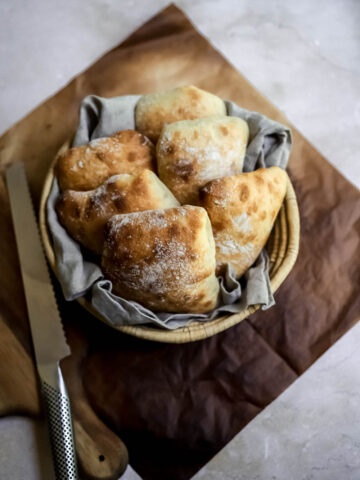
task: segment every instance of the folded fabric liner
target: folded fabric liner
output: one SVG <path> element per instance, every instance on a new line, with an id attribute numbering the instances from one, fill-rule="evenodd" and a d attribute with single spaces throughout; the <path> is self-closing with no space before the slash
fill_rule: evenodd
<path id="1" fill-rule="evenodd" d="M 99 265 L 86 258 L 86 254 L 59 223 L 55 209 L 55 203 L 60 190 L 54 178 L 47 205 L 47 214 L 49 226 L 52 235 L 58 275 L 66 300 L 73 300 L 86 294 L 90 295 L 91 303 L 95 310 L 113 326 L 145 324 L 150 323 L 166 329 L 175 329 L 184 326 L 193 320 L 202 321 L 212 320 L 222 313 L 238 313 L 252 305 L 260 304 L 264 310 L 273 305 L 274 300 L 270 285 L 268 270 L 268 256 L 264 248 L 254 265 L 243 275 L 242 283 L 233 276 L 229 270 L 220 280 L 220 305 L 207 314 L 170 313 L 166 312 L 155 313 L 136 302 L 123 299 L 112 292 L 112 283 L 103 276 Z M 262 167 L 278 166 L 285 169 L 291 149 L 291 134 L 289 128 L 258 113 L 241 108 L 231 101 L 226 101 L 227 115 L 243 118 L 249 125 L 249 141 L 244 162 L 243 171 L 249 172 Z M 72 146 L 83 145 L 95 139 L 111 135 L 120 130 L 135 129 L 134 111 L 140 95 L 131 95 L 108 98 L 91 95 L 84 99 L 81 105 L 79 123 Z"/>

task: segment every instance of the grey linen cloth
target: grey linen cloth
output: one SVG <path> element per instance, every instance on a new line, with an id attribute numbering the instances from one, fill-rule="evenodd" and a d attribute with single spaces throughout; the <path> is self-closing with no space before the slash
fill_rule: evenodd
<path id="1" fill-rule="evenodd" d="M 254 264 L 238 282 L 229 268 L 223 278 L 219 278 L 220 286 L 220 294 L 217 308 L 207 314 L 187 314 L 163 312 L 155 313 L 137 303 L 123 299 L 112 293 L 112 283 L 103 276 L 99 261 L 88 255 L 67 233 L 58 221 L 54 206 L 59 193 L 58 183 L 54 178 L 47 204 L 48 222 L 52 237 L 58 272 L 58 277 L 66 300 L 73 300 L 84 295 L 102 318 L 113 326 L 126 325 L 153 324 L 166 329 L 174 329 L 184 326 L 193 320 L 206 321 L 213 319 L 220 314 L 240 312 L 251 305 L 260 304 L 264 310 L 274 304 L 274 299 L 271 291 L 268 270 L 268 256 L 264 249 Z M 249 125 L 250 135 L 243 170 L 249 172 L 261 167 L 268 167 L 276 165 L 282 168 L 286 167 L 291 147 L 291 133 L 288 128 L 257 113 L 243 109 L 232 102 L 225 101 L 228 115 L 243 118 Z M 94 139 L 111 135 L 120 129 L 135 129 L 134 113 L 139 96 L 135 95 L 124 96 L 107 99 L 92 95 L 83 100 L 80 110 L 79 125 L 73 141 L 73 146 L 83 145 Z"/>

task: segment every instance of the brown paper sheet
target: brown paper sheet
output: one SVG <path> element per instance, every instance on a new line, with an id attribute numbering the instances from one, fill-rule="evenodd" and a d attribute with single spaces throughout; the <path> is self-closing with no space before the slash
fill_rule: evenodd
<path id="1" fill-rule="evenodd" d="M 115 478 L 124 468 L 127 460 L 126 452 L 118 438 L 125 441 L 133 468 L 145 479 L 188 479 L 256 415 L 277 396 L 357 321 L 360 313 L 359 275 L 360 194 L 292 126 L 294 145 L 288 169 L 298 197 L 301 219 L 300 253 L 294 269 L 276 294 L 276 306 L 265 312 L 259 312 L 231 329 L 206 340 L 184 345 L 158 344 L 137 339 L 118 333 L 89 316 L 77 303 L 66 304 L 59 300 L 72 353 L 62 364 L 72 404 L 76 429 L 79 460 L 83 471 L 93 478 Z M 286 118 L 258 92 L 198 33 L 179 9 L 169 6 L 53 97 L 49 99 L 0 138 L 1 169 L 0 190 L 1 265 L 0 288 L 0 326 L 2 337 L 0 352 L 0 411 L 3 415 L 12 413 L 39 414 L 40 408 L 24 299 L 3 173 L 7 164 L 22 159 L 25 164 L 35 205 L 38 206 L 43 181 L 54 155 L 62 143 L 72 135 L 76 127 L 80 102 L 88 93 L 107 97 L 125 94 L 144 93 L 185 84 L 193 84 L 288 125 Z"/>

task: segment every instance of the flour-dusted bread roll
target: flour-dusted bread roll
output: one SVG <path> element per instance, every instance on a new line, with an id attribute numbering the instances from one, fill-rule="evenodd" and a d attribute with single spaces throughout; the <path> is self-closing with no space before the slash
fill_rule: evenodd
<path id="1" fill-rule="evenodd" d="M 101 254 L 104 240 L 104 227 L 109 218 L 114 215 L 145 210 L 176 207 L 180 204 L 167 188 L 151 170 L 144 170 L 138 174 L 120 174 L 111 177 L 100 186 L 93 190 L 84 192 L 71 190 L 64 191 L 59 197 L 56 204 L 56 211 L 60 222 L 71 236 L 79 243 L 97 254 Z"/>
<path id="2" fill-rule="evenodd" d="M 153 210 L 114 216 L 108 221 L 102 259 L 102 268 L 105 276 L 112 281 L 114 293 L 126 299 L 135 301 L 154 311 L 203 313 L 211 310 L 216 306 L 219 290 L 219 283 L 215 275 L 215 246 L 208 215 L 202 207 L 186 206 L 162 210 Z"/>
<path id="3" fill-rule="evenodd" d="M 222 177 L 241 173 L 249 134 L 248 124 L 240 118 L 227 116 L 212 116 L 200 119 L 179 121 L 165 126 L 157 144 L 157 157 L 158 173 L 161 179 L 168 187 L 182 204 L 198 204 L 198 189 L 211 180 Z"/>
<path id="4" fill-rule="evenodd" d="M 252 172 L 218 179 L 208 183 L 200 192 L 201 204 L 208 212 L 211 221 L 216 247 L 217 274 L 221 274 L 227 264 L 231 266 L 237 277 L 241 276 L 254 262 L 265 245 L 271 232 L 274 222 L 283 202 L 286 193 L 287 181 L 287 173 L 279 167 L 262 168 Z"/>
<path id="5" fill-rule="evenodd" d="M 224 101 L 217 96 L 194 86 L 188 85 L 160 92 L 143 95 L 138 102 L 135 111 L 135 119 L 136 129 L 156 143 L 163 127 L 166 124 L 181 120 L 201 118 L 213 115 L 226 115 L 226 109 Z"/>
<path id="6" fill-rule="evenodd" d="M 155 170 L 155 153 L 154 146 L 150 140 L 138 132 L 131 130 L 124 130 L 118 132 L 112 136 L 96 139 L 85 145 L 71 148 L 59 156 L 56 162 L 55 169 L 55 173 L 61 190 L 65 190 L 69 189 L 83 191 L 94 189 L 110 177 L 116 174 L 129 173 L 135 173 L 145 169 Z"/>

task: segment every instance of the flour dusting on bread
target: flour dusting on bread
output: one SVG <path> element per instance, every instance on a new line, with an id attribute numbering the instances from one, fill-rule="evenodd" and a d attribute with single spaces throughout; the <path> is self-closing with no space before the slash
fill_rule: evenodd
<path id="1" fill-rule="evenodd" d="M 211 221 L 216 247 L 217 274 L 221 274 L 227 265 L 231 266 L 237 277 L 243 275 L 253 264 L 268 240 L 276 217 L 281 207 L 286 193 L 287 177 L 286 173 L 278 167 L 272 167 L 259 169 L 253 172 L 220 178 L 208 183 L 201 191 L 200 203 L 208 212 Z"/>
<path id="2" fill-rule="evenodd" d="M 238 117 L 211 116 L 205 118 L 175 122 L 164 126 L 156 147 L 156 152 L 158 171 L 159 176 L 182 204 L 198 204 L 199 189 L 209 181 L 224 176 L 237 174 L 242 172 L 243 164 L 249 133 L 248 124 Z"/>
<path id="3" fill-rule="evenodd" d="M 81 191 L 67 190 L 61 193 L 56 204 L 56 209 L 60 222 L 73 237 L 82 245 L 97 254 L 101 254 L 104 241 L 104 230 L 106 222 L 114 215 L 154 209 L 175 207 L 180 204 L 167 188 L 152 171 L 144 170 L 137 174 L 121 174 L 112 176 L 96 189 L 85 192 Z"/>
<path id="4" fill-rule="evenodd" d="M 111 281 L 113 293 L 127 300 L 137 302 L 155 312 L 206 313 L 217 307 L 219 295 L 219 282 L 217 277 L 229 266 L 238 279 L 250 268 L 266 244 L 285 196 L 288 178 L 285 171 L 277 167 L 263 168 L 243 174 L 243 166 L 249 140 L 249 125 L 243 119 L 227 115 L 225 103 L 220 97 L 191 85 L 141 96 L 135 108 L 135 129 L 121 130 L 110 136 L 91 140 L 88 144 L 68 149 L 58 157 L 54 171 L 61 190 L 55 208 L 60 222 L 72 238 L 87 250 L 97 254 L 105 277 Z"/>
<path id="5" fill-rule="evenodd" d="M 212 309 L 216 306 L 219 290 L 219 284 L 215 275 L 215 246 L 211 231 L 209 219 L 205 210 L 199 207 L 187 206 L 161 210 L 154 210 L 115 216 L 110 219 L 107 226 L 106 238 L 102 258 L 102 266 L 106 275 L 112 281 L 114 291 L 123 297 L 138 301 L 149 308 L 162 311 L 166 305 L 167 311 L 204 312 Z"/>
<path id="6" fill-rule="evenodd" d="M 110 137 L 106 137 L 93 140 L 86 145 L 74 147 L 63 153 L 58 157 L 55 167 L 55 173 L 62 191 L 70 189 L 80 191 L 86 191 L 96 188 L 113 175 L 125 173 L 137 173 L 144 169 L 155 170 L 155 149 L 153 144 L 145 137 L 140 133 L 133 130 L 125 130 L 116 133 Z"/>

